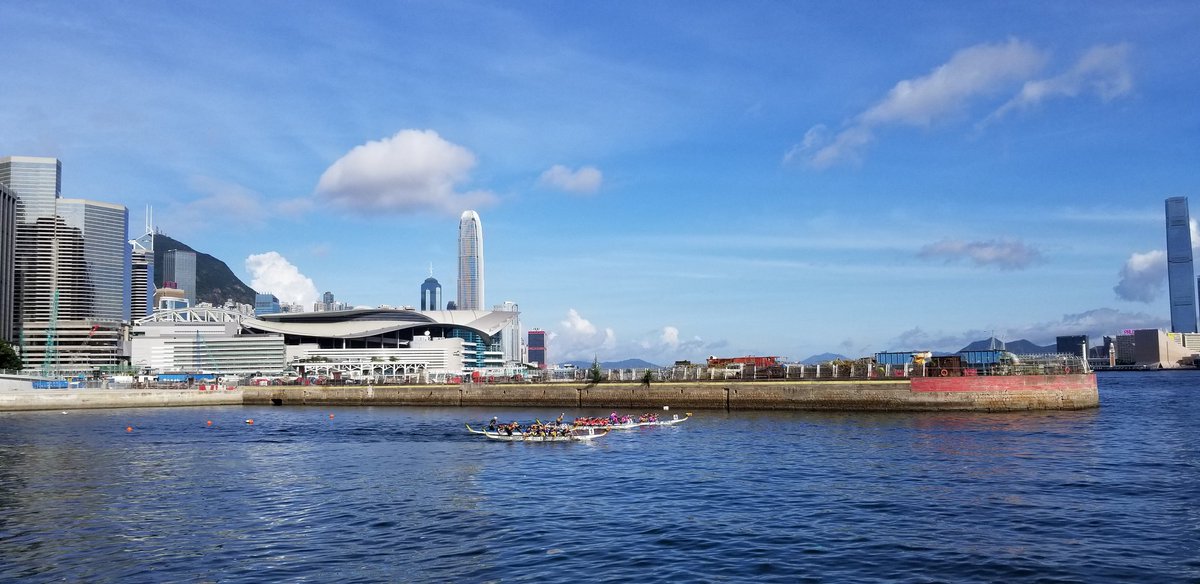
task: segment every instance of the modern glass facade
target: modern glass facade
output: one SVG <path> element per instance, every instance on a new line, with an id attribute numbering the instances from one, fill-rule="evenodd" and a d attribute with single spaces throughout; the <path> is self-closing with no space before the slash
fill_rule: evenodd
<path id="1" fill-rule="evenodd" d="M 131 319 L 135 320 L 152 314 L 154 309 L 154 272 L 153 233 L 149 233 L 130 241 L 131 249 L 131 284 L 130 288 L 131 304 Z"/>
<path id="2" fill-rule="evenodd" d="M 425 280 L 421 286 L 421 291 L 420 310 L 426 311 L 441 310 L 442 290 L 440 283 L 435 278 L 431 277 Z"/>
<path id="3" fill-rule="evenodd" d="M 273 294 L 265 293 L 256 294 L 254 312 L 255 316 L 259 316 L 269 314 L 276 314 L 282 312 L 282 308 L 278 299 Z"/>
<path id="4" fill-rule="evenodd" d="M 467 210 L 460 217 L 457 310 L 482 310 L 484 305 L 484 271 L 483 236 L 480 218 L 474 210 Z"/>
<path id="5" fill-rule="evenodd" d="M 176 287 L 184 292 L 190 306 L 196 306 L 197 302 L 196 287 L 196 255 L 193 251 L 177 250 L 168 250 L 163 257 L 164 281 L 171 281 L 176 283 Z"/>
<path id="6" fill-rule="evenodd" d="M 18 212 L 18 221 L 33 222 L 38 218 L 55 216 L 55 201 L 61 196 L 61 163 L 57 158 L 13 156 L 0 158 L 0 182 L 8 186 L 10 190 L 15 192 L 21 203 Z"/>
<path id="7" fill-rule="evenodd" d="M 131 272 L 130 248 L 127 238 L 128 209 L 121 205 L 78 199 L 60 199 L 58 205 L 59 214 L 69 229 L 78 233 L 82 241 L 82 258 L 59 256 L 59 279 L 77 280 L 81 274 L 85 282 L 81 298 L 66 298 L 66 291 L 73 288 L 61 286 L 59 317 L 63 319 L 91 319 L 117 321 L 130 321 L 130 290 L 128 284 Z M 71 314 L 62 310 L 69 306 L 79 307 L 79 313 Z"/>
<path id="8" fill-rule="evenodd" d="M 0 340 L 11 342 L 13 337 L 15 278 L 16 211 L 17 203 L 16 196 L 4 183 L 0 183 Z"/>
<path id="9" fill-rule="evenodd" d="M 1172 332 L 1197 332 L 1197 317 L 1196 304 L 1197 300 L 1196 279 L 1194 270 L 1188 201 L 1187 197 L 1172 197 L 1165 200 L 1168 277 Z"/>
<path id="10" fill-rule="evenodd" d="M 529 362 L 537 364 L 539 368 L 546 369 L 546 352 L 545 339 L 546 335 L 545 331 L 535 329 L 528 331 L 528 339 L 527 346 Z"/>

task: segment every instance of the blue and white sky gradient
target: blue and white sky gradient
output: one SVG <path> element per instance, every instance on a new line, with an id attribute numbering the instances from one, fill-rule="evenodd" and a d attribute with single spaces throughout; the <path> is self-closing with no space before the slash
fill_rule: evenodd
<path id="1" fill-rule="evenodd" d="M 1125 328 L 1166 326 L 1163 199 L 1200 193 L 1200 6 L 1194 2 L 737 2 L 33 2 L 4 2 L 0 22 L 5 75 L 0 92 L 0 155 L 56 156 L 63 160 L 64 195 L 124 203 L 138 231 L 148 205 L 161 231 L 225 260 L 245 281 L 288 300 L 310 303 L 326 289 L 351 305 L 416 305 L 431 262 L 448 300 L 455 290 L 457 215 L 475 208 L 484 225 L 487 303 L 519 302 L 525 327 L 548 329 L 551 360 L 640 357 L 661 363 L 710 355 L 771 354 L 800 359 L 826 350 L 856 356 L 889 349 L 953 350 L 987 335 L 1049 343 L 1056 334 L 1111 334 Z"/>

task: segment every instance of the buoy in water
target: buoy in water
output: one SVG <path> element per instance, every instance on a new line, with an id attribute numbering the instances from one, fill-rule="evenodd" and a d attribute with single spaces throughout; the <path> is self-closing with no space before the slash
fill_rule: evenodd
<path id="1" fill-rule="evenodd" d="M 252 419 L 246 419 L 245 422 L 248 425 L 252 425 L 254 424 L 254 420 Z"/>
<path id="2" fill-rule="evenodd" d="M 335 415 L 332 413 L 331 413 L 328 415 L 329 419 L 334 419 Z"/>
<path id="3" fill-rule="evenodd" d="M 664 404 L 663 409 L 664 411 L 668 411 L 669 410 L 669 406 L 665 405 Z"/>
<path id="4" fill-rule="evenodd" d="M 131 433 L 133 430 L 133 428 L 131 426 L 127 426 L 125 429 L 127 433 Z"/>
<path id="5" fill-rule="evenodd" d="M 213 424 L 214 423 L 210 420 L 208 420 L 207 422 L 206 420 L 206 425 L 211 427 Z"/>

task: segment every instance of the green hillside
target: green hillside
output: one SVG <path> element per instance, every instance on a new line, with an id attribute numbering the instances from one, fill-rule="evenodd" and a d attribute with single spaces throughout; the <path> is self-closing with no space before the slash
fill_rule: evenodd
<path id="1" fill-rule="evenodd" d="M 224 262 L 208 254 L 197 251 L 185 244 L 163 234 L 155 234 L 154 242 L 155 286 L 161 288 L 163 280 L 163 255 L 170 250 L 180 250 L 196 252 L 197 261 L 197 286 L 196 297 L 198 302 L 208 302 L 216 306 L 222 305 L 227 299 L 246 304 L 254 304 L 255 292 L 238 278 Z"/>

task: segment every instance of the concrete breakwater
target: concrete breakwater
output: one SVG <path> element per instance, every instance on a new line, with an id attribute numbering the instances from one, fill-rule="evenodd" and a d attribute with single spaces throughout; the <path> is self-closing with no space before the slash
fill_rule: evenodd
<path id="1" fill-rule="evenodd" d="M 538 384 L 494 384 L 375 386 L 260 386 L 202 391 L 198 389 L 93 389 L 0 391 L 0 411 L 144 407 L 244 405 L 519 407 L 653 409 L 669 406 L 674 409 L 886 411 L 1003 411 L 1095 408 L 1099 403 L 1095 374 L 1070 375 L 925 378 L 890 380 L 840 380 L 653 383 L 647 386 L 636 383 L 602 383 L 598 385 Z"/>
<path id="2" fill-rule="evenodd" d="M 676 409 L 896 411 L 1003 411 L 1095 408 L 1099 403 L 1095 374 L 1073 375 L 901 380 L 839 380 L 759 382 L 701 382 L 655 383 L 647 386 L 636 383 L 604 383 L 592 386 L 547 384 L 509 385 L 467 384 L 459 386 L 433 385 L 409 386 L 358 386 L 336 387 L 271 386 L 243 388 L 243 402 L 248 405 L 354 405 L 532 407 L 657 409 L 666 406 Z"/>
<path id="3" fill-rule="evenodd" d="M 240 388 L 201 391 L 195 388 L 185 389 L 81 389 L 51 390 L 31 389 L 0 391 L 0 411 L 21 411 L 153 407 L 232 405 L 242 405 L 243 393 Z"/>

